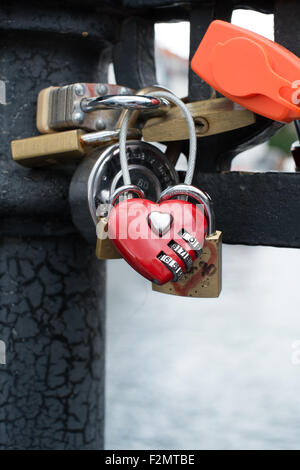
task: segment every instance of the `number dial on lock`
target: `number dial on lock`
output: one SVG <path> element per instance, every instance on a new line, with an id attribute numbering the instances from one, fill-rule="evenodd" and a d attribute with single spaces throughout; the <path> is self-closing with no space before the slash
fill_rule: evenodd
<path id="1" fill-rule="evenodd" d="M 178 177 L 177 173 L 166 157 L 163 152 L 151 144 L 141 141 L 128 141 L 126 146 L 129 169 L 132 183 L 144 191 L 146 198 L 152 201 L 157 201 L 162 191 L 168 187 L 172 186 L 178 182 Z M 103 161 L 99 167 L 99 176 L 98 174 L 99 185 L 96 191 L 96 204 L 97 208 L 101 204 L 105 205 L 109 203 L 110 197 L 116 190 L 124 184 L 122 174 L 120 163 L 119 146 L 117 145 L 111 147 L 110 153 L 104 155 Z M 101 206 L 98 211 L 98 216 L 107 215 L 101 213 Z"/>

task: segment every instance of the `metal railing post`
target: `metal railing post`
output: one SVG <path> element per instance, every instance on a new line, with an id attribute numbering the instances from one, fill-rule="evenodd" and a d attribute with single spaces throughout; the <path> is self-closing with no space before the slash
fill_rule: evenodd
<path id="1" fill-rule="evenodd" d="M 77 11 L 76 6 L 65 10 L 57 5 L 36 7 L 29 2 L 2 2 L 0 9 L 0 77 L 2 88 L 0 110 L 0 329 L 1 350 L 0 371 L 0 449 L 99 449 L 103 447 L 105 268 L 94 256 L 95 246 L 88 245 L 72 224 L 68 199 L 68 189 L 74 167 L 30 169 L 20 167 L 10 159 L 10 140 L 37 134 L 35 123 L 36 99 L 39 91 L 48 86 L 79 82 L 100 81 L 98 71 L 100 53 L 114 33 L 114 22 L 103 15 L 97 18 L 94 11 Z"/>

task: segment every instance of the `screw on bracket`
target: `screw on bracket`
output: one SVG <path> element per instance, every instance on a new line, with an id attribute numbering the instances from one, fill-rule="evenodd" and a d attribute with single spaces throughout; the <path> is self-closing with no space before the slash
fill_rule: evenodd
<path id="1" fill-rule="evenodd" d="M 208 121 L 204 118 L 200 117 L 198 117 L 194 119 L 194 121 L 195 125 L 197 134 L 203 134 L 207 133 L 209 129 L 209 125 Z"/>

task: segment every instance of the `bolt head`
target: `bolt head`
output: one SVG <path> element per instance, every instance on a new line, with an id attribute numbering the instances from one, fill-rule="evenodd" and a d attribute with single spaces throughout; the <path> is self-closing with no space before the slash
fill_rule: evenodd
<path id="1" fill-rule="evenodd" d="M 129 91 L 127 87 L 121 87 L 120 92 L 121 95 L 125 95 L 129 94 Z"/>
<path id="2" fill-rule="evenodd" d="M 84 118 L 84 113 L 80 112 L 74 112 L 72 116 L 72 120 L 75 125 L 79 125 L 83 122 Z"/>
<path id="3" fill-rule="evenodd" d="M 207 133 L 209 129 L 209 125 L 208 121 L 204 118 L 200 117 L 194 119 L 195 126 L 196 128 L 197 134 L 203 134 Z"/>
<path id="4" fill-rule="evenodd" d="M 106 128 L 106 124 L 103 119 L 99 118 L 95 123 L 96 130 L 100 131 L 105 129 Z"/>
<path id="5" fill-rule="evenodd" d="M 103 95 L 107 94 L 108 90 L 108 87 L 104 84 L 98 84 L 96 88 L 96 90 L 99 95 Z"/>
<path id="6" fill-rule="evenodd" d="M 85 89 L 84 85 L 83 85 L 79 83 L 77 83 L 76 85 L 75 83 L 74 90 L 76 95 L 79 96 L 83 96 L 85 91 Z"/>

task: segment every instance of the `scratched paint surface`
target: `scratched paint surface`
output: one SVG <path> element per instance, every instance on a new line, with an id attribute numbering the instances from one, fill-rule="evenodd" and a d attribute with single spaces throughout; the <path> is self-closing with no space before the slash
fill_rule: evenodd
<path id="1" fill-rule="evenodd" d="M 2 340 L 0 340 L 0 364 L 5 365 L 6 363 L 6 345 L 4 341 Z"/>
<path id="2" fill-rule="evenodd" d="M 147 283 L 120 260 L 108 262 L 107 361 L 106 418 L 106 448 L 127 449 L 300 449 L 299 426 L 300 404 L 300 366 L 292 364 L 294 342 L 300 339 L 299 292 L 299 275 L 300 251 L 257 247 L 225 246 L 223 247 L 224 261 L 223 291 L 219 299 L 184 299 L 155 293 Z"/>
<path id="3" fill-rule="evenodd" d="M 6 105 L 6 85 L 4 81 L 2 80 L 0 80 L 0 104 Z"/>

